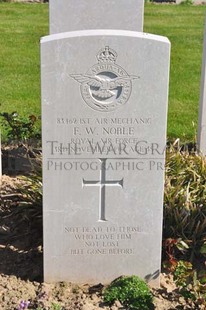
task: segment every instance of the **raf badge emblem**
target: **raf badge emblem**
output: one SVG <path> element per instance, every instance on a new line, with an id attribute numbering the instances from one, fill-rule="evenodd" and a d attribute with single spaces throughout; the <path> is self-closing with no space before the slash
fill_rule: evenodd
<path id="1" fill-rule="evenodd" d="M 82 96 L 84 100 L 90 108 L 100 111 L 105 112 L 110 112 L 123 105 L 127 102 L 131 94 L 132 88 L 132 80 L 140 77 L 128 75 L 126 71 L 118 65 L 116 64 L 117 54 L 114 50 L 107 46 L 99 52 L 97 56 L 98 64 L 96 64 L 85 73 L 87 74 L 75 74 L 69 75 L 82 85 L 80 87 Z"/>

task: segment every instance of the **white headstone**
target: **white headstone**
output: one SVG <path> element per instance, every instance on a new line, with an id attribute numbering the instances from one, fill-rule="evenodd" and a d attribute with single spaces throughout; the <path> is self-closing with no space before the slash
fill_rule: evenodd
<path id="1" fill-rule="evenodd" d="M 206 21 L 205 24 L 203 50 L 202 70 L 201 83 L 200 97 L 199 112 L 199 124 L 198 129 L 197 146 L 199 151 L 204 155 L 206 155 Z"/>
<path id="2" fill-rule="evenodd" d="M 136 274 L 154 284 L 158 284 L 161 262 L 161 252 L 164 170 L 166 132 L 170 43 L 167 38 L 135 32 L 114 30 L 92 30 L 57 34 L 43 38 L 41 42 L 43 154 L 44 196 L 44 269 L 45 281 L 70 281 L 78 283 L 106 283 L 121 275 L 129 275 Z"/>
<path id="3" fill-rule="evenodd" d="M 1 131 L 0 134 L 0 186 L 1 186 L 2 172 L 2 157 L 1 144 Z"/>
<path id="4" fill-rule="evenodd" d="M 71 31 L 97 29 L 114 29 L 138 31 L 143 31 L 144 0 L 57 0 L 49 0 L 50 14 L 50 33 L 52 34 Z"/>

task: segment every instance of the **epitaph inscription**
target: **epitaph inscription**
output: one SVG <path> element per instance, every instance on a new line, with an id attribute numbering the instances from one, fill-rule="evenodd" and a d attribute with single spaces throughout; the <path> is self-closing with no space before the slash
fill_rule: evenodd
<path id="1" fill-rule="evenodd" d="M 145 233 L 147 231 L 142 231 L 142 228 L 137 226 L 131 227 L 119 226 L 121 227 L 107 226 L 104 227 L 98 226 L 89 227 L 85 226 L 86 227 L 65 227 L 65 233 L 71 238 L 79 241 L 79 248 L 68 248 L 68 253 L 72 255 L 105 255 L 103 254 L 112 255 L 136 255 L 136 250 L 132 247 L 128 248 L 128 242 L 135 241 L 136 236 L 141 233 Z"/>

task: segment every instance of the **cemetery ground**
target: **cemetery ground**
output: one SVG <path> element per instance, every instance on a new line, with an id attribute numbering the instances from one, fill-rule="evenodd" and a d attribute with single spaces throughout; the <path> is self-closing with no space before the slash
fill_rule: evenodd
<path id="1" fill-rule="evenodd" d="M 94 286 L 64 283 L 52 284 L 42 283 L 43 274 L 42 209 L 42 189 L 40 169 L 41 151 L 33 144 L 29 147 L 20 140 L 29 139 L 32 133 L 35 138 L 39 133 L 39 127 L 34 128 L 37 123 L 36 115 L 40 115 L 39 72 L 39 38 L 47 33 L 47 5 L 10 4 L 0 3 L 1 50 L 0 63 L 2 68 L 0 101 L 2 113 L 16 111 L 24 118 L 19 118 L 17 114 L 4 114 L 2 124 L 8 124 L 4 128 L 4 141 L 8 136 L 11 142 L 14 138 L 19 138 L 17 145 L 11 143 L 3 146 L 3 173 L 0 200 L 0 309 L 4 310 L 17 309 L 25 309 L 29 300 L 29 309 L 79 309 L 83 310 L 108 309 L 127 309 L 117 301 L 113 306 L 104 303 L 102 295 L 104 288 L 99 282 Z M 205 272 L 206 250 L 206 161 L 193 150 L 194 134 L 196 132 L 198 104 L 204 17 L 205 7 L 157 5 L 146 5 L 145 12 L 145 31 L 161 34 L 169 37 L 173 47 L 172 53 L 169 124 L 168 135 L 169 141 L 179 137 L 184 141 L 190 141 L 192 146 L 186 151 L 178 145 L 178 141 L 168 147 L 165 188 L 163 246 L 163 271 L 160 289 L 153 289 L 155 309 L 205 309 L 206 291 L 206 276 Z M 18 170 L 12 173 L 12 167 L 22 167 L 22 160 L 24 165 L 24 171 Z M 35 172 L 29 171 L 32 166 Z M 19 304 L 24 300 L 25 304 Z"/>

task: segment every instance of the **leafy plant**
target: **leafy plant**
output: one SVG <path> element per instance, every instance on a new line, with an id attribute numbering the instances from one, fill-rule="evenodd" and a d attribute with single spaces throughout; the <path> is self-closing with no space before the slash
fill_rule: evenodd
<path id="1" fill-rule="evenodd" d="M 123 305 L 129 309 L 135 309 L 144 310 L 153 309 L 153 304 L 152 302 L 153 298 L 151 293 L 146 283 L 141 279 L 136 276 L 124 276 L 115 280 L 107 287 L 103 293 L 105 302 L 112 304 L 115 300 L 119 300 Z"/>
<path id="2" fill-rule="evenodd" d="M 189 284 L 188 282 L 188 278 L 191 276 L 192 272 L 192 264 L 189 262 L 180 260 L 177 264 L 174 274 L 174 279 L 176 282 L 177 286 L 184 288 L 185 287 Z"/>
<path id="3" fill-rule="evenodd" d="M 180 2 L 180 5 L 192 5 L 193 4 L 193 0 L 182 0 L 184 1 Z"/>
<path id="4" fill-rule="evenodd" d="M 15 210 L 15 213 L 20 215 L 20 221 L 24 221 L 25 219 L 31 223 L 34 227 L 42 227 L 42 177 L 40 173 L 35 174 L 28 177 L 20 177 L 20 178 L 23 182 L 24 186 L 19 186 L 17 190 L 19 195 L 19 202 Z"/>
<path id="5" fill-rule="evenodd" d="M 194 302 L 196 306 L 201 305 L 205 305 L 206 307 L 206 270 L 197 272 L 198 271 L 194 270 L 192 264 L 189 262 L 180 260 L 177 264 L 174 274 L 174 279 L 177 285 L 180 289 L 180 291 L 185 298 L 189 298 L 190 299 Z"/>
<path id="6" fill-rule="evenodd" d="M 29 140 L 32 139 L 40 139 L 40 134 L 36 126 L 36 122 L 37 123 L 39 119 L 35 115 L 31 115 L 27 118 L 20 117 L 17 112 L 7 113 L 3 112 L 5 113 L 0 113 L 0 117 L 4 118 L 3 119 L 3 125 L 7 131 L 7 135 L 10 140 L 16 140 L 20 142 L 24 142 Z"/>
<path id="7" fill-rule="evenodd" d="M 62 308 L 59 304 L 53 303 L 52 302 L 51 309 L 52 310 L 61 310 Z"/>
<path id="8" fill-rule="evenodd" d="M 196 256 L 202 256 L 201 249 L 206 239 L 206 158 L 194 152 L 182 151 L 173 147 L 170 147 L 167 153 L 166 168 L 166 172 L 164 204 L 164 239 L 170 238 L 175 239 L 180 239 L 186 243 L 189 247 L 188 254 L 189 258 L 192 262 Z"/>
<path id="9" fill-rule="evenodd" d="M 186 253 L 189 247 L 181 238 L 177 239 L 167 238 L 167 239 L 163 241 L 163 248 L 165 252 L 166 256 L 164 261 L 163 264 L 164 268 L 170 271 L 174 271 L 177 266 L 178 262 L 177 258 L 176 258 L 179 253 L 180 252 L 184 254 Z"/>

